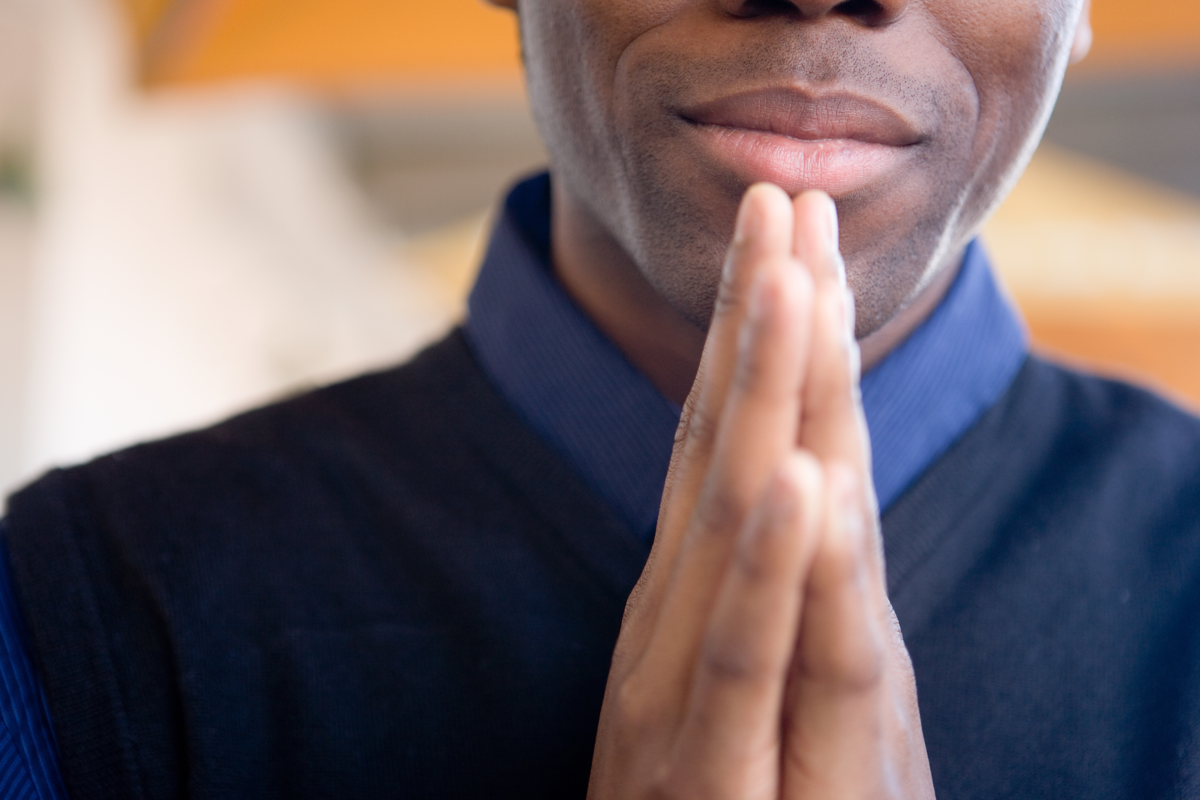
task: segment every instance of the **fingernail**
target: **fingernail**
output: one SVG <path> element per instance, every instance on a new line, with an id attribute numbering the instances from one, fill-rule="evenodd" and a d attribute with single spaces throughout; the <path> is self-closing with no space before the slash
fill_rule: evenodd
<path id="1" fill-rule="evenodd" d="M 835 203 L 830 197 L 826 196 L 827 206 L 827 233 L 831 250 L 836 251 L 840 248 L 840 236 L 838 214 L 837 208 Z"/>
<path id="2" fill-rule="evenodd" d="M 735 228 L 734 243 L 740 243 L 754 236 L 759 214 L 757 212 L 752 196 L 757 186 L 751 186 L 744 195 L 740 204 Z"/>

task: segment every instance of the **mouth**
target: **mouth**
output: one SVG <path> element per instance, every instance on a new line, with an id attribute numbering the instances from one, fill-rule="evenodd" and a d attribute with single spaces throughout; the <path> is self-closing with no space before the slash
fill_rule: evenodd
<path id="1" fill-rule="evenodd" d="M 875 100 L 842 93 L 815 96 L 790 88 L 744 92 L 684 109 L 677 114 L 695 132 L 706 155 L 747 183 L 765 181 L 777 184 L 793 195 L 812 189 L 822 190 L 837 198 L 877 184 L 896 172 L 924 139 L 918 129 L 895 110 Z"/>

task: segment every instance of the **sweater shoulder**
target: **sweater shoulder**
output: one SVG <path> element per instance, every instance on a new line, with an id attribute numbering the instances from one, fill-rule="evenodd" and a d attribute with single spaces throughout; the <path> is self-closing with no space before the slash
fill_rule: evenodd
<path id="1" fill-rule="evenodd" d="M 7 534 L 15 585 L 50 705 L 71 796 L 96 796 L 95 786 L 122 786 L 121 796 L 181 796 L 185 776 L 210 796 L 330 794 L 296 776 L 333 775 L 356 796 L 377 796 L 376 784 L 395 773 L 366 768 L 409 746 L 477 754 L 490 748 L 467 744 L 456 750 L 437 738 L 447 696 L 469 713 L 511 672 L 521 687 L 544 642 L 599 641 L 587 663 L 606 666 L 622 605 L 645 556 L 635 539 L 530 431 L 489 383 L 458 332 L 401 367 L 338 384 L 238 416 L 211 428 L 139 446 L 73 469 L 54 471 L 13 498 Z M 474 665 L 516 664 L 476 676 Z M 407 711 L 428 706 L 430 715 L 414 721 Z M 470 714 L 450 729 L 475 730 Z M 443 783 L 458 776 L 431 769 Z M 517 625 L 517 636 L 494 636 Z M 582 751 L 584 776 L 591 743 Z M 602 670 L 589 685 L 604 686 Z"/>
<path id="2" fill-rule="evenodd" d="M 1056 384 L 1072 410 L 1083 414 L 1086 420 L 1120 423 L 1136 419 L 1158 426 L 1167 426 L 1186 433 L 1193 440 L 1200 439 L 1200 417 L 1150 389 L 1122 380 L 1102 376 L 1060 364 L 1046 358 L 1034 355 L 1029 358 L 1029 371 L 1037 375 L 1043 385 Z"/>
<path id="3" fill-rule="evenodd" d="M 940 793 L 960 797 L 1127 796 L 1162 797 L 1194 794 L 1186 743 L 1196 740 L 1200 593 L 1200 420 L 1149 391 L 1118 381 L 1087 375 L 1031 356 L 1005 395 L 888 511 L 883 524 L 890 597 L 914 665 L 931 768 Z"/>
<path id="4" fill-rule="evenodd" d="M 1043 456 L 1046 463 L 1061 471 L 1086 473 L 1096 479 L 1107 477 L 1141 497 L 1168 496 L 1175 503 L 1186 502 L 1200 510 L 1200 418 L 1148 389 L 1118 380 L 1091 375 L 1035 357 L 1029 360 L 1027 374 L 1008 403 L 1013 423 L 1038 413 L 1043 418 L 1036 423 L 1013 424 L 1011 433 L 1020 439 L 1023 426 L 1043 434 L 1047 448 Z"/>
<path id="5" fill-rule="evenodd" d="M 1044 536 L 1072 550 L 1071 563 L 1082 570 L 1106 571 L 1120 565 L 1136 570 L 1169 551 L 1177 564 L 1200 564 L 1200 419 L 1150 391 L 1124 382 L 1091 375 L 1031 356 L 999 401 L 886 512 L 883 521 L 890 586 L 916 608 L 927 609 L 956 578 L 997 553 L 1019 546 L 1042 547 Z"/>

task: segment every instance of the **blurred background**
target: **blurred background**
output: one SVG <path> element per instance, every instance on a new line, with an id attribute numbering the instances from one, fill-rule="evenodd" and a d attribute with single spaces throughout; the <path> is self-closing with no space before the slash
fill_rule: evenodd
<path id="1" fill-rule="evenodd" d="M 514 20 L 474 0 L 0 0 L 0 494 L 47 467 L 209 422 L 287 392 L 395 362 L 441 334 L 460 318 L 490 209 L 513 178 L 546 162 L 523 95 Z M 1045 142 L 1021 183 L 984 234 L 1007 284 L 1025 314 L 1038 348 L 1060 358 L 1149 384 L 1200 410 L 1200 4 L 1197 0 L 1095 1 L 1096 48 L 1086 63 L 1072 70 Z"/>

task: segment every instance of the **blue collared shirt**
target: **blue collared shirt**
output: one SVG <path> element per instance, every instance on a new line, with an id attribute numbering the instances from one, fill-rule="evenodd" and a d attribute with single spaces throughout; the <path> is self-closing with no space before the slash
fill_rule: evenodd
<path id="1" fill-rule="evenodd" d="M 550 267 L 550 178 L 543 174 L 517 186 L 507 200 L 469 302 L 465 332 L 486 373 L 531 426 L 573 466 L 585 481 L 637 532 L 649 538 L 653 533 L 680 413 L 597 328 L 557 282 Z M 881 508 L 885 510 L 1007 390 L 1028 353 L 1025 327 L 995 281 L 982 245 L 970 244 L 954 284 L 929 318 L 905 341 L 863 377 L 861 388 L 873 454 L 874 480 Z"/>
<path id="2" fill-rule="evenodd" d="M 470 300 L 465 332 L 486 373 L 522 416 L 637 533 L 652 536 L 680 412 L 607 340 L 554 279 L 549 260 L 550 213 L 548 176 L 540 176 L 517 186 L 508 198 Z M 1011 383 L 1027 354 L 1027 337 L 1018 317 L 998 289 L 981 246 L 972 243 L 952 288 L 932 315 L 898 348 L 862 379 L 862 391 L 874 458 L 874 481 L 884 510 L 994 403 Z M 65 797 L 43 691 L 31 667 L 8 571 L 6 548 L 0 548 L 0 798 L 55 800 Z"/>

